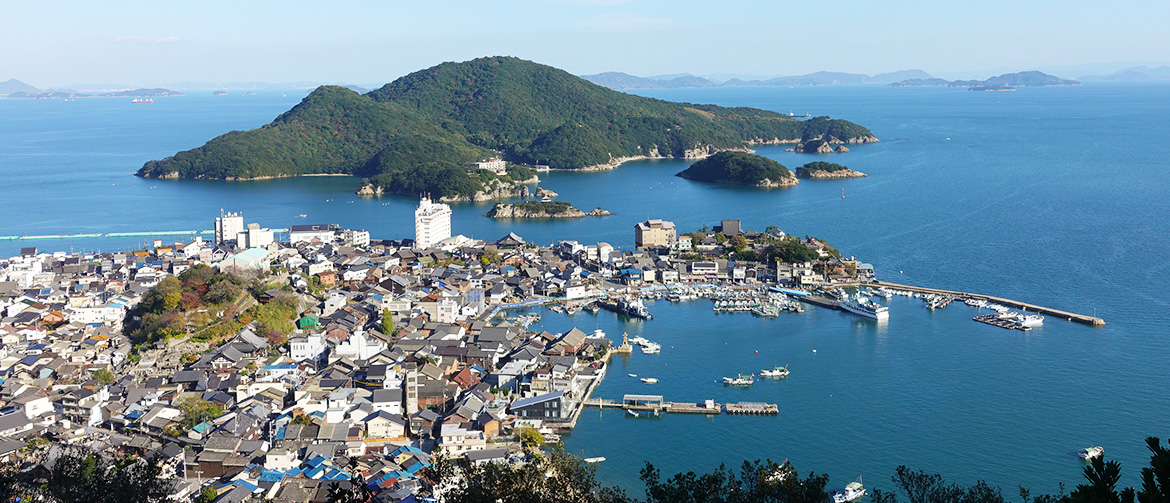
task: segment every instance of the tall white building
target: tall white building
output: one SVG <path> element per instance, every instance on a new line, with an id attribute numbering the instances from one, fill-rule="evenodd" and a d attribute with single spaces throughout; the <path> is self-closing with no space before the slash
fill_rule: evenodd
<path id="1" fill-rule="evenodd" d="M 215 226 L 214 224 L 216 245 L 222 246 L 229 241 L 236 242 L 238 234 L 245 230 L 244 221 L 241 213 L 228 213 L 224 214 L 221 210 L 221 216 L 215 219 Z"/>
<path id="2" fill-rule="evenodd" d="M 451 237 L 451 207 L 445 204 L 432 202 L 428 197 L 424 197 L 415 212 L 415 248 L 428 248 L 442 240 Z"/>

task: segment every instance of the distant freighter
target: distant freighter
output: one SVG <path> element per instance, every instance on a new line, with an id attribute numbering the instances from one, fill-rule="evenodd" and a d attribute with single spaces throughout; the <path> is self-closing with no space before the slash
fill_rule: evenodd
<path id="1" fill-rule="evenodd" d="M 788 118 L 797 119 L 809 119 L 813 116 L 807 113 L 798 115 L 790 111 L 787 115 Z"/>
<path id="2" fill-rule="evenodd" d="M 152 98 L 136 98 L 132 100 L 132 103 L 141 104 L 153 103 L 154 102 Z"/>

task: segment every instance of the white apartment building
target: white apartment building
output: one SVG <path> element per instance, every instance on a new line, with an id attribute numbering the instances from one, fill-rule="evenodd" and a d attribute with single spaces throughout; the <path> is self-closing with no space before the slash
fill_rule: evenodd
<path id="1" fill-rule="evenodd" d="M 451 207 L 445 204 L 432 202 L 428 197 L 423 197 L 415 213 L 415 248 L 428 248 L 443 240 L 451 237 L 451 218 L 452 212 Z"/>

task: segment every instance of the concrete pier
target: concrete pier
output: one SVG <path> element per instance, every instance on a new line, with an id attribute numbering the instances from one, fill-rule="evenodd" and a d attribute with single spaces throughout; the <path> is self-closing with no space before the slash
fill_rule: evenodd
<path id="1" fill-rule="evenodd" d="M 875 286 L 883 286 L 893 289 L 924 293 L 951 295 L 959 299 L 969 299 L 982 300 L 1026 311 L 1093 326 L 1102 326 L 1106 324 L 1104 320 L 1098 317 L 1078 314 L 1031 304 L 1009 299 L 980 294 L 919 287 L 879 281 L 874 281 L 868 285 Z"/>

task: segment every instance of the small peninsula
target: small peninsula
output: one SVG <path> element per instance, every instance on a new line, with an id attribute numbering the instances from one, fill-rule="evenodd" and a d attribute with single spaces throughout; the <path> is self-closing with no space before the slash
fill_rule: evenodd
<path id="1" fill-rule="evenodd" d="M 770 188 L 793 186 L 800 183 L 792 172 L 778 162 L 758 155 L 736 151 L 725 151 L 696 162 L 685 170 L 675 175 L 689 180 Z"/>
<path id="2" fill-rule="evenodd" d="M 795 173 L 797 178 L 814 179 L 847 178 L 855 178 L 868 176 L 867 174 L 852 170 L 840 164 L 817 161 L 811 162 L 796 168 Z"/>
<path id="3" fill-rule="evenodd" d="M 582 218 L 588 216 L 599 217 L 613 215 L 609 211 L 598 208 L 585 212 L 564 201 L 553 201 L 549 202 L 537 201 L 525 201 L 514 203 L 497 203 L 485 216 L 490 218 L 503 219 L 567 218 Z"/>

